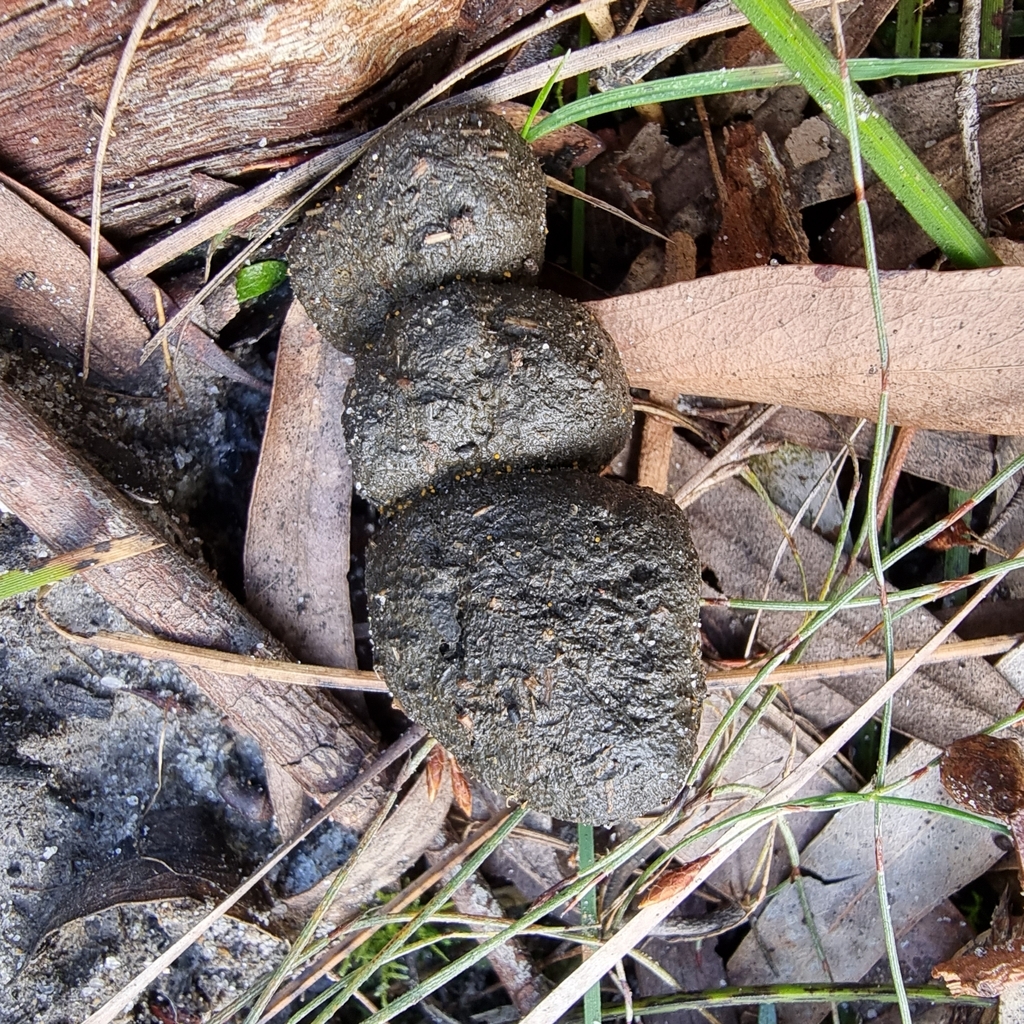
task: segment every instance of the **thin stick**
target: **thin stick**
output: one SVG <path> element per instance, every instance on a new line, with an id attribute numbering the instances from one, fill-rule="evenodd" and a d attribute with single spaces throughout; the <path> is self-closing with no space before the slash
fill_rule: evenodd
<path id="1" fill-rule="evenodd" d="M 99 273 L 101 210 L 103 166 L 119 100 L 131 64 L 142 37 L 160 0 L 146 0 L 135 21 L 125 45 L 110 89 L 96 151 L 92 188 L 89 249 L 90 265 L 89 287 L 83 348 L 82 380 L 87 380 L 89 375 L 92 331 L 94 322 Z"/>
<path id="2" fill-rule="evenodd" d="M 734 459 L 753 435 L 760 430 L 782 406 L 774 405 L 765 408 L 753 417 L 740 431 L 678 490 L 672 498 L 683 509 L 692 501 L 691 496 L 697 491 L 701 484 L 712 476 L 721 466 L 726 465 Z"/>
<path id="3" fill-rule="evenodd" d="M 860 672 L 882 670 L 886 667 L 886 655 L 880 655 L 781 665 L 773 671 L 770 680 L 781 684 L 812 679 L 835 678 Z M 1024 638 L 1024 634 L 1008 634 L 944 644 L 923 660 L 922 664 L 937 664 L 972 657 L 991 657 L 1006 653 L 1019 646 Z M 752 681 L 761 667 L 752 667 L 708 672 L 707 677 L 708 688 L 723 689 Z M 894 652 L 895 667 L 903 667 L 915 654 L 917 649 L 902 649 Z"/>
<path id="4" fill-rule="evenodd" d="M 198 647 L 144 635 L 110 632 L 82 635 L 67 631 L 48 618 L 51 627 L 68 641 L 115 653 L 135 655 L 153 661 L 170 661 L 183 668 L 198 668 L 234 677 L 303 686 L 388 693 L 387 684 L 373 672 L 341 668 L 305 665 Z"/>
<path id="5" fill-rule="evenodd" d="M 651 226 L 647 225 L 609 203 L 588 194 L 567 183 L 548 175 L 545 180 L 548 188 L 584 202 L 611 215 L 621 218 L 631 225 L 664 241 L 669 243 L 669 238 Z"/>
<path id="6" fill-rule="evenodd" d="M 704 138 L 713 177 L 719 197 L 720 208 L 723 210 L 729 198 L 729 194 L 719 160 L 711 127 L 703 96 L 696 96 L 693 100 L 698 116 Z"/>
<path id="7" fill-rule="evenodd" d="M 917 430 L 914 426 L 902 426 L 897 429 L 881 484 L 876 517 L 876 530 L 881 529 L 884 520 L 893 498 L 895 489 Z"/>
<path id="8" fill-rule="evenodd" d="M 393 744 L 351 783 L 345 787 L 320 811 L 310 819 L 294 837 L 278 847 L 262 866 L 142 971 L 123 987 L 98 1010 L 87 1018 L 84 1024 L 109 1024 L 128 1009 L 140 993 L 249 891 L 307 836 L 329 817 L 342 804 L 427 736 L 423 727 L 413 726 Z"/>
<path id="9" fill-rule="evenodd" d="M 958 74 L 954 97 L 959 126 L 963 160 L 964 192 L 967 215 L 977 229 L 984 234 L 988 228 L 984 205 L 982 173 L 979 143 L 980 116 L 977 92 L 978 70 Z M 960 26 L 959 57 L 977 59 L 980 51 L 982 0 L 963 0 Z"/>

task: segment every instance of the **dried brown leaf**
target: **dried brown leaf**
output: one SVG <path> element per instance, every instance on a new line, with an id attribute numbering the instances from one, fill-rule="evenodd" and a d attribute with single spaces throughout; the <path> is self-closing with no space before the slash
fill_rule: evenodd
<path id="1" fill-rule="evenodd" d="M 727 481 L 704 495 L 687 509 L 694 541 L 702 563 L 713 575 L 721 592 L 736 597 L 761 597 L 765 580 L 772 578 L 771 597 L 795 600 L 803 596 L 803 581 L 790 554 L 786 554 L 775 572 L 771 572 L 782 535 L 769 510 L 751 490 L 738 481 Z M 910 734 L 943 747 L 962 736 L 983 729 L 994 720 L 1012 712 L 1021 698 L 1011 684 L 981 658 L 962 663 L 924 665 L 905 685 L 894 707 L 895 725 Z M 877 689 L 877 677 L 859 672 L 836 680 L 787 681 L 787 691 L 799 713 L 820 728 L 828 728 L 848 717 L 854 707 Z M 878 622 L 877 610 L 861 609 L 843 612 L 817 634 L 805 657 L 814 662 L 879 653 L 881 644 L 873 639 L 867 647 L 857 641 Z M 829 542 L 800 525 L 793 532 L 811 592 L 817 592 L 831 562 L 834 547 Z M 919 647 L 937 630 L 937 619 L 922 608 L 901 616 L 895 627 L 897 648 Z M 757 634 L 768 647 L 784 643 L 800 622 L 800 615 L 765 613 Z M 678 436 L 673 457 L 675 486 L 704 467 L 707 460 Z M 711 627 L 723 617 L 707 608 L 706 625 Z"/>
<path id="2" fill-rule="evenodd" d="M 450 765 L 452 780 L 453 801 L 456 807 L 468 818 L 472 818 L 473 808 L 473 802 L 472 793 L 467 779 L 454 757 L 450 757 Z"/>
<path id="3" fill-rule="evenodd" d="M 530 147 L 540 160 L 555 159 L 559 167 L 567 170 L 585 166 L 606 150 L 606 144 L 597 136 L 579 125 L 567 125 L 533 142 Z M 488 109 L 503 118 L 518 132 L 525 126 L 530 112 L 530 106 L 512 101 L 491 104 Z M 535 120 L 535 124 L 548 116 L 546 112 L 540 111 Z"/>
<path id="4" fill-rule="evenodd" d="M 249 608 L 303 661 L 332 666 L 354 668 L 356 663 L 347 577 L 349 558 L 349 514 L 352 479 L 340 414 L 352 365 L 351 359 L 323 341 L 299 302 L 294 301 L 282 326 L 273 390 L 250 507 L 244 556 L 245 584 Z"/>
<path id="5" fill-rule="evenodd" d="M 700 872 L 711 860 L 711 855 L 707 854 L 681 867 L 667 871 L 657 880 L 645 896 L 640 900 L 639 907 L 643 908 L 670 900 L 690 885 Z"/>
<path id="6" fill-rule="evenodd" d="M 758 402 L 775 403 L 869 418 L 877 415 L 879 381 L 876 333 L 865 270 L 832 266 L 778 266 L 739 271 L 588 304 L 616 342 L 632 386 Z M 1014 326 L 1024 320 L 1024 268 L 1004 267 L 987 270 L 946 273 L 911 271 L 887 275 L 882 283 L 883 304 L 893 345 L 890 372 L 890 416 L 894 422 L 938 429 L 1007 434 L 1024 434 L 1024 360 Z"/>
<path id="7" fill-rule="evenodd" d="M 1020 205 L 1024 200 L 1024 104 L 1016 103 L 993 114 L 982 122 L 978 137 L 981 162 L 984 172 L 984 207 L 987 216 L 992 219 Z M 885 185 L 877 183 L 866 191 L 871 207 L 879 265 L 884 269 L 900 269 L 934 249 L 934 243 L 892 196 Z M 960 134 L 955 132 L 922 152 L 921 159 L 953 201 L 963 205 L 965 192 Z M 825 233 L 822 239 L 828 259 L 838 263 L 857 264 L 864 262 L 857 213 L 851 209 L 839 218 L 831 231 Z"/>
<path id="8" fill-rule="evenodd" d="M 433 803 L 439 791 L 444 778 L 447 756 L 444 750 L 439 744 L 435 744 L 427 758 L 424 768 L 427 798 L 429 802 Z"/>
<path id="9" fill-rule="evenodd" d="M 882 951 L 880 914 L 875 883 L 877 850 L 873 823 L 875 808 L 869 802 L 843 809 L 801 853 L 800 865 L 809 875 L 802 886 L 829 969 L 824 967 L 807 928 L 804 906 L 795 885 L 788 887 L 771 900 L 758 919 L 756 931 L 745 938 L 729 962 L 728 971 L 731 984 L 770 984 L 800 981 L 858 981 L 874 966 Z M 991 834 L 959 819 L 920 808 L 888 806 L 881 810 L 882 851 L 892 919 L 903 952 L 903 939 L 932 906 L 985 871 L 1003 855 Z M 890 778 L 912 777 L 900 794 L 927 803 L 946 803 L 936 772 L 914 773 L 934 757 L 936 749 L 918 741 L 904 749 L 889 767 Z M 783 1017 L 787 1024 L 812 1024 L 823 1016 L 822 1005 L 786 1006 Z"/>

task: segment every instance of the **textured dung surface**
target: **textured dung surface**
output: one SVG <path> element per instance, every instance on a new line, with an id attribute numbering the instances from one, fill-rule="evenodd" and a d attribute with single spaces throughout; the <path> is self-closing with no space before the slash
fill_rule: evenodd
<path id="1" fill-rule="evenodd" d="M 367 577 L 372 631 L 378 666 L 407 711 L 456 755 L 466 770 L 497 791 L 564 819 L 607 824 L 655 810 L 680 790 L 694 754 L 704 688 L 698 629 L 699 565 L 683 514 L 664 496 L 594 475 L 565 470 L 559 473 L 492 476 L 465 480 L 419 502 L 388 520 L 368 554 Z"/>
<path id="2" fill-rule="evenodd" d="M 366 340 L 377 336 L 386 313 L 400 307 L 408 297 L 461 275 L 465 277 L 529 279 L 536 275 L 543 260 L 545 231 L 545 186 L 542 172 L 528 147 L 507 123 L 493 115 L 465 110 L 414 117 L 390 132 L 365 155 L 342 193 L 310 212 L 288 251 L 294 290 L 325 338 L 345 351 L 356 352 Z"/>
<path id="3" fill-rule="evenodd" d="M 383 339 L 361 355 L 346 400 L 345 424 L 358 488 L 374 502 L 383 503 L 415 493 L 449 474 L 494 465 L 529 468 L 562 463 L 596 470 L 611 460 L 628 440 L 633 414 L 627 383 L 615 345 L 584 307 L 551 292 L 521 286 L 457 283 L 406 304 L 400 316 L 388 319 Z"/>

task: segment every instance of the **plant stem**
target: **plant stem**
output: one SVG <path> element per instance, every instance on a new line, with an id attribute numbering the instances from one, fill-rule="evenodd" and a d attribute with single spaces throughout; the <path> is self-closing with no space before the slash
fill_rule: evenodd
<path id="1" fill-rule="evenodd" d="M 581 872 L 591 869 L 595 864 L 593 824 L 578 824 L 577 829 L 578 865 Z M 598 1024 L 601 1019 L 601 997 L 600 982 L 585 991 L 583 1003 L 584 1020 L 585 1024 Z M 579 904 L 581 924 L 595 928 L 597 922 L 597 896 L 596 889 L 591 889 L 581 899 Z M 585 950 L 582 957 L 587 955 Z"/>

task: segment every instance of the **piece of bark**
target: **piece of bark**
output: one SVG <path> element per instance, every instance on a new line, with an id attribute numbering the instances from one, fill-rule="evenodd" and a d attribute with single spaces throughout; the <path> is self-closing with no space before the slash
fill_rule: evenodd
<path id="1" fill-rule="evenodd" d="M 89 285 L 88 227 L 22 186 L 7 187 L 0 183 L 0 220 L 6 228 L 0 237 L 0 314 L 32 335 L 45 339 L 75 365 L 82 361 Z M 151 280 L 119 269 L 98 276 L 95 317 L 90 348 L 92 371 L 102 380 L 125 392 L 148 394 L 160 392 L 166 375 L 159 359 L 140 366 L 139 357 L 149 338 L 146 320 L 155 327 L 158 321 L 157 298 L 159 294 L 165 315 L 172 315 L 177 307 Z M 265 386 L 240 367 L 195 324 L 188 323 L 180 336 L 181 350 L 209 370 L 261 391 Z M 117 259 L 117 250 L 101 239 L 100 250 L 101 264 Z"/>
<path id="2" fill-rule="evenodd" d="M 1018 102 L 982 121 L 978 141 L 984 175 L 983 185 L 985 214 L 990 221 L 1024 203 L 1024 104 Z M 935 244 L 915 222 L 884 185 L 878 182 L 867 190 L 879 263 L 883 269 L 902 269 L 935 248 Z M 946 138 L 921 154 L 921 159 L 953 202 L 963 206 L 965 190 L 960 136 L 956 134 Z M 841 264 L 862 265 L 864 261 L 859 221 L 855 208 L 850 207 L 821 239 L 828 260 Z"/>
<path id="3" fill-rule="evenodd" d="M 88 259 L 79 247 L 11 189 L 0 184 L 0 221 L 5 225 L 0 248 L 0 315 L 39 335 L 75 362 L 80 361 L 85 325 L 89 275 Z M 101 272 L 97 283 L 95 323 L 91 343 L 92 367 L 101 378 L 116 384 L 139 380 L 138 357 L 150 333 L 126 299 Z M 155 378 L 156 366 L 144 373 L 146 378 Z"/>
<path id="4" fill-rule="evenodd" d="M 167 0 L 159 5 L 134 58 L 119 104 L 104 170 L 104 227 L 112 236 L 137 235 L 192 212 L 191 172 L 233 178 L 248 167 L 325 141 L 334 130 L 338 107 L 379 81 L 411 51 L 455 26 L 463 0 L 377 0 L 356 4 L 332 0 L 324 5 L 288 0 L 219 0 L 197 5 L 184 0 Z M 87 215 L 96 142 L 115 69 L 139 8 L 132 0 L 70 7 L 15 0 L 0 21 L 0 52 L 6 73 L 0 86 L 0 118 L 5 126 L 0 157 L 10 173 L 78 215 Z"/>
<path id="5" fill-rule="evenodd" d="M 631 386 L 785 405 L 874 419 L 877 414 L 879 383 L 877 340 L 865 270 L 820 265 L 755 268 L 587 304 L 618 346 Z M 1024 434 L 1024 360 L 1016 334 L 1024 317 L 1024 268 L 1004 267 L 987 270 L 945 273 L 918 271 L 886 275 L 882 282 L 883 305 L 892 352 L 889 376 L 891 422 L 940 429 L 1005 434 Z"/>
<path id="6" fill-rule="evenodd" d="M 674 425 L 669 420 L 648 414 L 644 419 L 639 459 L 637 483 L 661 493 L 666 493 L 670 469 L 674 434 Z M 661 284 L 666 285 L 696 279 L 696 244 L 691 235 L 681 231 L 673 232 L 665 248 Z M 650 398 L 652 402 L 673 409 L 679 394 L 666 391 L 651 391 Z"/>
<path id="7" fill-rule="evenodd" d="M 712 242 L 712 274 L 768 264 L 773 257 L 782 257 L 787 263 L 809 263 L 808 242 L 800 222 L 800 213 L 788 183 L 786 170 L 779 160 L 766 133 L 759 131 L 751 121 L 737 123 L 731 130 L 726 130 L 725 194 L 722 198 L 722 223 Z"/>
<path id="8" fill-rule="evenodd" d="M 264 754 L 273 804 L 283 833 L 304 817 L 303 793 L 322 802 L 353 778 L 376 746 L 353 716 L 324 694 L 295 687 L 240 681 L 205 670 L 187 669 L 187 673 L 236 730 L 254 736 Z M 51 433 L 6 384 L 0 384 L 0 500 L 54 550 L 69 550 L 100 539 L 135 534 L 152 537 L 153 531 L 132 505 Z M 82 574 L 93 588 L 143 630 L 186 643 L 246 653 L 286 656 L 279 643 L 202 570 L 169 545 L 158 551 Z M 382 795 L 380 786 L 367 786 L 357 799 L 339 808 L 338 820 L 358 831 L 370 820 Z"/>
<path id="9" fill-rule="evenodd" d="M 250 506 L 244 556 L 245 586 L 249 609 L 304 662 L 339 667 L 356 667 L 356 660 L 348 582 L 352 474 L 341 417 L 346 387 L 353 370 L 353 359 L 324 342 L 300 303 L 293 301 L 281 330 L 272 395 Z"/>
<path id="10" fill-rule="evenodd" d="M 643 432 L 639 457 L 637 486 L 649 488 L 663 494 L 667 489 L 672 453 L 674 434 L 674 426 L 670 420 L 646 413 L 643 425 Z M 650 397 L 653 402 L 671 408 L 677 396 L 667 392 L 652 392 Z"/>

